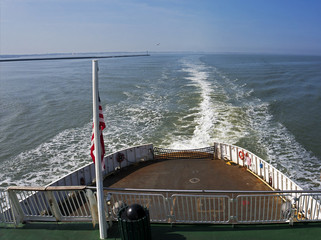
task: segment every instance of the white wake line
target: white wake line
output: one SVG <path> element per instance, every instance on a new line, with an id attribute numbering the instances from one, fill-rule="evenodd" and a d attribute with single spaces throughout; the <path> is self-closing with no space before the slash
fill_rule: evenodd
<path id="1" fill-rule="evenodd" d="M 197 65 L 185 63 L 185 68 L 182 70 L 190 75 L 186 79 L 191 82 L 185 85 L 192 85 L 199 89 L 201 98 L 202 99 L 198 107 L 193 108 L 193 110 L 198 110 L 198 113 L 188 114 L 188 116 L 195 116 L 194 122 L 197 124 L 194 130 L 193 136 L 186 139 L 176 139 L 170 146 L 170 148 L 177 148 L 184 149 L 202 147 L 208 146 L 213 140 L 210 136 L 210 132 L 213 127 L 213 120 L 215 116 L 213 110 L 213 105 L 211 101 L 211 94 L 213 94 L 213 89 L 211 88 L 211 84 L 207 81 L 208 77 L 208 73 L 203 65 Z M 186 118 L 185 115 L 182 119 Z M 187 128 L 184 125 L 183 128 Z"/>

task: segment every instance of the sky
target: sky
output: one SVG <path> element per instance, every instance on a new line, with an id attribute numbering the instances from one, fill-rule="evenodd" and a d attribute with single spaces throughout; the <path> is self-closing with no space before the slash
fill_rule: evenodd
<path id="1" fill-rule="evenodd" d="M 13 54 L 71 53 L 98 52 L 135 52 L 154 51 L 161 52 L 178 51 L 240 53 L 264 53 L 321 55 L 321 0 L 0 0 L 0 55 Z"/>

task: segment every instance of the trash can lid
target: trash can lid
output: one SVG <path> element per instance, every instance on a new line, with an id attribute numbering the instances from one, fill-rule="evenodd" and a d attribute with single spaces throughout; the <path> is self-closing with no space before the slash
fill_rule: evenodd
<path id="1" fill-rule="evenodd" d="M 146 216 L 146 214 L 145 210 L 141 205 L 137 204 L 133 204 L 129 206 L 126 211 L 127 218 L 130 220 L 138 220 Z"/>

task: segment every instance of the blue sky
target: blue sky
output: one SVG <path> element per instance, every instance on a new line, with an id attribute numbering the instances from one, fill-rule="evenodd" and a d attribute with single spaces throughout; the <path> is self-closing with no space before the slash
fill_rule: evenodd
<path id="1" fill-rule="evenodd" d="M 321 55 L 321 0 L 184 0 L 131 0 L 0 0 L 0 54 L 15 54 L 89 52 L 141 51 L 194 51 L 217 52 L 303 54 L 314 54 Z"/>

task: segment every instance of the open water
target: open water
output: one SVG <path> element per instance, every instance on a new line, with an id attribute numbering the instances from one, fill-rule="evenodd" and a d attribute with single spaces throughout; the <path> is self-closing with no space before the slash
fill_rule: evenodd
<path id="1" fill-rule="evenodd" d="M 215 140 L 244 147 L 276 166 L 303 187 L 317 189 L 321 186 L 321 56 L 290 56 L 223 54 L 153 54 L 149 57 L 103 59 L 99 60 L 100 95 L 107 127 L 104 131 L 106 150 L 110 152 L 135 145 L 153 143 L 157 146 L 181 149 L 210 146 Z M 90 144 L 92 120 L 91 60 L 57 60 L 53 61 L 16 62 L 0 63 L 0 186 L 17 185 L 44 185 L 92 161 L 90 157 Z"/>

